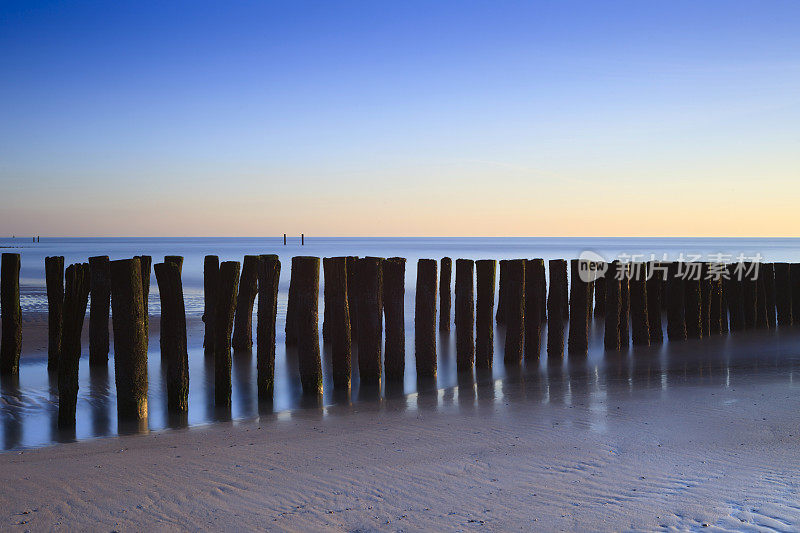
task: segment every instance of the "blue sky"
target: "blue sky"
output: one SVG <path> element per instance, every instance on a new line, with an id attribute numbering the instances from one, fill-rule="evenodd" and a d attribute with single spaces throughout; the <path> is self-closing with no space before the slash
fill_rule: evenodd
<path id="1" fill-rule="evenodd" d="M 793 2 L 446 2 L 1 2 L 0 15 L 0 233 L 52 235 L 273 235 L 285 232 L 319 235 L 656 235 L 796 236 L 796 204 L 800 194 L 800 4 Z"/>

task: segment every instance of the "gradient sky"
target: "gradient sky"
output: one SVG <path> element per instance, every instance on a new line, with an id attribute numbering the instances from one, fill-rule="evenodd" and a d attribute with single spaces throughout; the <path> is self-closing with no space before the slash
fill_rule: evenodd
<path id="1" fill-rule="evenodd" d="M 574 236 L 798 236 L 800 181 L 800 2 L 736 1 L 525 2 L 475 1 L 168 1 L 46 2 L 0 1 L 0 234 L 70 236 L 245 236 L 305 233 L 309 235 Z"/>

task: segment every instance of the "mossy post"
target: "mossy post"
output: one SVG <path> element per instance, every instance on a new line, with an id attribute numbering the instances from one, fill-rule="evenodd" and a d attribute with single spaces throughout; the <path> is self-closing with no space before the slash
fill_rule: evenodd
<path id="1" fill-rule="evenodd" d="M 382 373 L 383 295 L 383 283 L 382 268 L 383 258 L 373 257 L 365 257 L 359 260 L 357 275 L 359 287 L 359 341 L 358 360 L 360 383 L 364 385 L 376 385 L 380 383 Z"/>
<path id="2" fill-rule="evenodd" d="M 323 265 L 325 285 L 324 293 L 325 309 L 327 316 L 324 322 L 328 324 L 328 341 L 331 345 L 332 373 L 334 389 L 348 391 L 351 385 L 351 366 L 352 346 L 350 305 L 348 299 L 348 279 L 347 274 L 349 258 L 345 257 L 323 258 Z"/>
<path id="3" fill-rule="evenodd" d="M 91 304 L 89 322 L 89 362 L 91 366 L 103 366 L 108 364 L 109 346 L 110 281 L 110 262 L 108 256 L 89 257 Z"/>
<path id="4" fill-rule="evenodd" d="M 594 304 L 593 317 L 601 317 L 605 316 L 605 308 L 606 278 L 605 274 L 601 275 L 598 275 L 594 282 Z M 604 268 L 604 263 L 598 263 L 598 273 Z"/>
<path id="5" fill-rule="evenodd" d="M 631 319 L 632 342 L 634 346 L 650 346 L 650 339 L 649 308 L 648 306 L 646 263 L 634 263 L 631 278 L 629 282 Z"/>
<path id="6" fill-rule="evenodd" d="M 257 292 L 259 256 L 251 255 L 245 255 L 242 265 L 235 311 L 232 340 L 232 347 L 234 351 L 245 352 L 251 350 L 253 345 L 252 322 L 254 303 Z"/>
<path id="7" fill-rule="evenodd" d="M 19 278 L 21 262 L 19 253 L 3 253 L 0 262 L 0 314 L 2 314 L 2 335 L 0 341 L 0 375 L 17 375 L 19 370 L 19 363 L 22 341 L 22 321 L 20 301 Z"/>
<path id="8" fill-rule="evenodd" d="M 183 256 L 171 255 L 166 255 L 164 258 L 164 263 L 172 263 L 178 268 L 178 272 L 182 274 L 182 268 L 184 261 Z"/>
<path id="9" fill-rule="evenodd" d="M 777 325 L 782 326 L 790 326 L 793 322 L 793 310 L 791 292 L 791 275 L 789 263 L 773 263 L 775 282 L 775 300 L 777 315 Z"/>
<path id="10" fill-rule="evenodd" d="M 728 276 L 725 283 L 725 289 L 730 319 L 730 331 L 733 332 L 745 329 L 745 313 L 742 295 L 743 289 L 743 280 L 741 279 L 740 272 L 737 268 L 736 264 L 727 264 Z"/>
<path id="11" fill-rule="evenodd" d="M 518 365 L 522 362 L 524 343 L 525 321 L 524 311 L 525 307 L 525 259 L 515 259 L 508 262 L 507 270 L 506 299 L 505 307 L 506 331 L 504 357 L 504 364 L 512 366 Z"/>
<path id="12" fill-rule="evenodd" d="M 149 343 L 149 299 L 152 263 L 152 257 L 147 255 L 140 256 L 136 256 L 140 259 L 142 290 L 142 295 L 144 314 L 146 339 Z"/>
<path id="13" fill-rule="evenodd" d="M 762 273 L 761 273 L 764 285 L 765 295 L 765 310 L 767 325 L 770 328 L 775 328 L 777 323 L 776 320 L 776 303 L 775 280 L 774 263 L 764 263 L 762 266 Z"/>
<path id="14" fill-rule="evenodd" d="M 79 385 L 78 375 L 81 352 L 81 334 L 83 327 L 90 288 L 90 280 L 89 265 L 85 263 L 71 265 L 66 269 L 65 276 L 66 282 L 64 300 L 64 309 L 62 327 L 63 334 L 61 355 L 58 367 L 58 391 L 59 397 L 58 428 L 74 428 L 76 421 L 76 408 Z"/>
<path id="15" fill-rule="evenodd" d="M 619 324 L 621 308 L 621 280 L 617 277 L 618 261 L 614 261 L 609 265 L 609 269 L 605 275 L 605 304 L 604 337 L 604 346 L 606 350 L 618 351 L 621 349 L 620 340 L 620 331 Z"/>
<path id="16" fill-rule="evenodd" d="M 505 324 L 505 307 L 507 283 L 507 276 L 508 260 L 499 260 L 499 278 L 498 297 L 496 314 L 495 318 L 498 325 L 502 325 Z"/>
<path id="17" fill-rule="evenodd" d="M 440 261 L 439 303 L 439 312 L 440 316 L 439 323 L 439 330 L 449 332 L 451 329 L 450 325 L 451 309 L 451 290 L 452 268 L 452 259 L 449 257 L 443 257 Z"/>
<path id="18" fill-rule="evenodd" d="M 630 345 L 630 291 L 631 263 L 624 262 L 619 264 L 621 280 L 621 301 L 619 325 L 620 331 L 620 343 L 621 347 L 626 348 Z"/>
<path id="19" fill-rule="evenodd" d="M 277 307 L 281 264 L 277 255 L 263 255 L 259 257 L 257 277 L 258 299 L 256 334 L 257 351 L 257 387 L 259 400 L 263 402 L 272 400 L 274 395 L 274 377 L 276 342 L 276 329 Z"/>
<path id="20" fill-rule="evenodd" d="M 383 306 L 385 325 L 385 347 L 384 352 L 386 382 L 393 381 L 403 381 L 405 373 L 405 317 L 404 308 L 406 259 L 399 257 L 391 257 L 382 262 Z"/>
<path id="21" fill-rule="evenodd" d="M 161 306 L 160 337 L 161 357 L 166 367 L 167 403 L 169 412 L 188 412 L 189 373 L 187 343 L 186 318 L 183 294 L 180 263 L 176 261 L 165 262 L 153 265 L 159 290 Z"/>
<path id="22" fill-rule="evenodd" d="M 347 256 L 346 266 L 347 270 L 347 292 L 350 320 L 351 336 L 352 342 L 357 342 L 358 328 L 358 302 L 359 298 L 358 291 L 357 274 L 358 261 L 359 257 L 355 256 Z"/>
<path id="23" fill-rule="evenodd" d="M 215 346 L 214 340 L 215 314 L 216 302 L 219 283 L 219 257 L 211 254 L 204 257 L 204 311 L 202 319 L 204 323 L 204 346 L 206 354 L 213 354 Z"/>
<path id="24" fill-rule="evenodd" d="M 687 277 L 684 281 L 684 295 L 685 315 L 687 338 L 694 339 L 698 339 L 702 338 L 701 312 L 702 301 L 701 296 L 701 282 L 691 269 L 692 274 Z"/>
<path id="25" fill-rule="evenodd" d="M 525 314 L 524 355 L 526 360 L 535 361 L 539 359 L 541 344 L 542 317 L 541 316 L 543 288 L 545 281 L 545 270 L 543 258 L 528 259 L 525 264 Z"/>
<path id="26" fill-rule="evenodd" d="M 431 259 L 418 259 L 415 295 L 415 350 L 416 370 L 418 378 L 436 378 L 437 369 L 436 334 L 437 261 Z"/>
<path id="27" fill-rule="evenodd" d="M 588 352 L 588 327 L 589 323 L 588 302 L 590 295 L 589 290 L 590 284 L 582 278 L 581 270 L 585 268 L 586 275 L 591 275 L 588 266 L 588 262 L 578 259 L 571 259 L 570 264 L 570 297 L 569 304 L 570 308 L 568 338 L 568 351 L 571 356 L 585 357 Z"/>
<path id="28" fill-rule="evenodd" d="M 293 270 L 292 275 L 296 283 L 296 303 L 297 353 L 302 390 L 305 395 L 316 396 L 322 394 L 322 369 L 320 355 L 318 320 L 318 308 L 320 261 L 319 257 L 303 256 L 293 257 Z"/>
<path id="29" fill-rule="evenodd" d="M 744 267 L 742 271 L 741 292 L 741 296 L 744 320 L 744 325 L 745 329 L 751 329 L 756 327 L 757 305 L 757 284 L 752 267 L 752 263 L 744 263 Z"/>
<path id="30" fill-rule="evenodd" d="M 662 311 L 661 305 L 663 281 L 665 277 L 665 271 L 666 265 L 656 262 L 650 262 L 647 264 L 648 272 L 648 277 L 646 284 L 648 316 L 649 336 L 651 344 L 659 344 L 663 342 Z"/>
<path id="31" fill-rule="evenodd" d="M 114 335 L 114 360 L 118 415 L 120 419 L 130 419 L 141 420 L 147 418 L 147 399 L 148 385 L 147 362 L 147 341 L 142 290 L 141 265 L 139 258 L 110 261 L 112 320 Z"/>
<path id="32" fill-rule="evenodd" d="M 548 359 L 562 359 L 564 354 L 564 314 L 562 307 L 566 306 L 566 301 L 564 298 L 563 287 L 567 285 L 566 276 L 566 261 L 562 259 L 555 259 L 548 262 L 550 278 L 550 283 L 547 301 L 547 312 L 548 316 L 547 327 L 547 351 Z"/>
<path id="33" fill-rule="evenodd" d="M 669 341 L 682 341 L 687 339 L 687 332 L 684 301 L 685 301 L 685 292 L 682 268 L 680 262 L 673 262 L 669 264 L 668 271 L 667 300 L 668 304 L 667 313 L 667 332 Z"/>
<path id="34" fill-rule="evenodd" d="M 476 346 L 475 365 L 477 369 L 489 369 L 493 367 L 494 327 L 493 320 L 494 310 L 496 271 L 497 260 L 479 260 L 475 262 L 476 270 Z"/>
<path id="35" fill-rule="evenodd" d="M 60 357 L 62 341 L 62 325 L 64 294 L 64 256 L 45 257 L 46 282 L 48 303 L 48 372 L 56 372 L 58 368 L 58 362 Z"/>
<path id="36" fill-rule="evenodd" d="M 458 373 L 471 373 L 474 367 L 475 353 L 474 331 L 475 323 L 474 276 L 474 261 L 469 259 L 456 259 L 455 291 L 455 315 L 456 337 L 456 360 Z"/>
<path id="37" fill-rule="evenodd" d="M 220 407 L 226 407 L 231 404 L 231 337 L 237 298 L 237 290 L 240 274 L 240 263 L 236 261 L 225 261 L 220 264 L 219 282 L 215 312 L 215 343 L 214 358 L 215 380 L 215 406 Z"/>

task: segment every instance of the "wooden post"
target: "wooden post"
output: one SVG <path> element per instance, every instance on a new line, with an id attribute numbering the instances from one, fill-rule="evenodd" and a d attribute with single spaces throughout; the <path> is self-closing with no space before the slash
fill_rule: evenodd
<path id="1" fill-rule="evenodd" d="M 477 286 L 476 311 L 476 357 L 475 364 L 477 369 L 492 369 L 494 354 L 493 350 L 494 338 L 493 334 L 494 330 L 493 317 L 494 313 L 496 260 L 477 260 L 476 265 Z"/>
<path id="2" fill-rule="evenodd" d="M 381 379 L 382 371 L 382 339 L 383 327 L 382 323 L 383 305 L 382 297 L 383 293 L 382 266 L 384 259 L 375 257 L 366 257 L 359 260 L 357 271 L 357 277 L 359 285 L 359 344 L 358 357 L 360 381 L 361 385 L 378 385 Z"/>
<path id="3" fill-rule="evenodd" d="M 499 260 L 499 279 L 498 298 L 496 314 L 496 321 L 498 325 L 502 325 L 506 323 L 505 314 L 505 307 L 507 283 L 507 276 L 508 260 Z"/>
<path id="4" fill-rule="evenodd" d="M 301 233 L 301 246 L 304 245 L 304 235 L 305 234 Z"/>
<path id="5" fill-rule="evenodd" d="M 347 270 L 347 294 L 350 318 L 351 338 L 352 342 L 357 342 L 358 338 L 358 302 L 359 298 L 357 276 L 356 277 L 359 256 L 347 256 L 346 266 Z"/>
<path id="6" fill-rule="evenodd" d="M 72 264 L 67 268 L 65 273 L 66 283 L 62 329 L 63 334 L 61 355 L 58 367 L 58 389 L 59 399 L 58 428 L 70 428 L 75 426 L 76 420 L 76 408 L 79 385 L 78 375 L 81 350 L 81 337 L 90 287 L 89 264 Z"/>
<path id="7" fill-rule="evenodd" d="M 215 347 L 214 339 L 215 317 L 215 310 L 219 281 L 219 257 L 211 254 L 204 257 L 204 311 L 202 319 L 205 325 L 204 332 L 204 344 L 205 352 L 209 354 L 213 354 Z"/>
<path id="8" fill-rule="evenodd" d="M 253 342 L 252 337 L 252 319 L 254 303 L 258 288 L 258 270 L 259 256 L 246 255 L 242 264 L 234 321 L 232 344 L 234 351 L 248 351 L 252 349 Z"/>
<path id="9" fill-rule="evenodd" d="M 326 294 L 326 310 L 328 310 L 329 338 L 331 345 L 332 373 L 334 389 L 345 391 L 349 390 L 351 385 L 351 357 L 352 351 L 351 316 L 348 294 L 348 263 L 352 260 L 347 257 L 324 258 L 323 262 Z"/>
<path id="10" fill-rule="evenodd" d="M 140 258 L 110 261 L 111 281 L 112 322 L 114 333 L 114 360 L 118 415 L 122 419 L 147 419 L 147 397 L 148 385 L 147 362 L 147 335 L 146 337 Z"/>
<path id="11" fill-rule="evenodd" d="M 383 302 L 386 332 L 384 353 L 385 365 L 385 374 L 387 382 L 403 381 L 405 368 L 405 320 L 404 307 L 406 258 L 393 257 L 383 261 Z"/>
<path id="12" fill-rule="evenodd" d="M 728 307 L 728 302 L 726 290 L 726 283 L 725 279 L 721 275 L 720 280 L 719 287 L 721 294 L 721 308 L 720 312 L 721 316 L 720 329 L 720 333 L 727 334 L 729 330 Z"/>
<path id="13" fill-rule="evenodd" d="M 143 255 L 141 256 L 137 256 L 140 260 L 143 301 L 143 305 L 145 321 L 145 326 L 146 338 L 149 339 L 149 304 L 150 282 L 152 260 L 152 256 Z"/>
<path id="14" fill-rule="evenodd" d="M 649 309 L 648 305 L 646 263 L 634 263 L 631 278 L 629 282 L 630 296 L 630 309 L 632 337 L 632 342 L 634 346 L 650 346 L 650 338 Z"/>
<path id="15" fill-rule="evenodd" d="M 90 342 L 89 349 L 90 355 L 89 360 L 90 366 L 102 366 L 108 364 L 109 344 L 110 281 L 110 264 L 108 256 L 89 257 L 91 305 L 90 309 L 89 332 Z"/>
<path id="16" fill-rule="evenodd" d="M 160 342 L 162 362 L 166 362 L 167 404 L 169 412 L 188 412 L 189 377 L 186 322 L 186 318 L 181 276 L 181 261 L 172 260 L 168 262 L 165 257 L 165 262 L 156 264 L 154 269 L 158 285 L 161 305 Z"/>
<path id="17" fill-rule="evenodd" d="M 215 311 L 215 348 L 214 352 L 215 384 L 215 405 L 219 407 L 229 406 L 231 401 L 231 341 L 232 329 L 237 298 L 237 290 L 240 274 L 240 265 L 238 261 L 225 261 L 220 264 L 219 281 Z"/>
<path id="18" fill-rule="evenodd" d="M 283 235 L 283 241 L 284 247 L 287 243 L 287 235 L 285 232 Z"/>
<path id="19" fill-rule="evenodd" d="M 568 263 L 565 261 L 563 265 L 563 282 L 561 285 L 562 313 L 562 315 L 566 322 L 569 318 L 569 299 L 568 276 Z"/>
<path id="20" fill-rule="evenodd" d="M 745 329 L 751 329 L 756 327 L 757 303 L 757 284 L 751 271 L 752 263 L 744 263 L 744 269 L 742 273 L 741 290 L 741 296 L 743 311 Z"/>
<path id="21" fill-rule="evenodd" d="M 328 277 L 329 265 L 331 258 L 325 257 L 322 258 L 323 278 L 323 317 L 322 334 L 323 344 L 330 342 L 331 314 L 333 306 L 329 289 Z"/>
<path id="22" fill-rule="evenodd" d="M 46 281 L 48 304 L 48 332 L 49 336 L 48 347 L 48 372 L 57 372 L 62 343 L 62 328 L 64 293 L 64 256 L 55 256 L 45 258 Z"/>
<path id="23" fill-rule="evenodd" d="M 647 265 L 649 272 L 649 276 L 646 282 L 647 301 L 649 332 L 650 344 L 659 344 L 663 342 L 663 336 L 661 296 L 666 265 L 658 262 L 649 262 Z"/>
<path id="24" fill-rule="evenodd" d="M 775 328 L 777 324 L 776 319 L 776 300 L 774 263 L 764 263 L 762 266 L 762 273 L 765 291 L 765 309 L 767 324 L 768 328 Z"/>
<path id="25" fill-rule="evenodd" d="M 595 278 L 594 287 L 594 310 L 593 317 L 601 317 L 605 316 L 605 308 L 606 278 L 604 274 Z M 599 269 L 603 269 L 603 264 L 598 264 Z"/>
<path id="26" fill-rule="evenodd" d="M 619 266 L 621 274 L 621 302 L 619 326 L 620 328 L 620 344 L 621 348 L 627 348 L 630 344 L 630 287 L 631 267 L 631 263 L 620 263 Z"/>
<path id="27" fill-rule="evenodd" d="M 621 281 L 617 276 L 619 265 L 618 261 L 614 261 L 609 265 L 609 269 L 605 274 L 605 310 L 604 333 L 604 346 L 606 350 L 612 350 L 617 351 L 621 349 L 620 338 L 620 329 L 619 325 L 621 310 Z"/>
<path id="28" fill-rule="evenodd" d="M 570 262 L 570 305 L 568 339 L 568 351 L 571 356 L 586 356 L 588 352 L 588 328 L 589 316 L 588 311 L 589 283 L 581 278 L 581 269 L 585 267 L 588 274 L 588 262 L 573 258 Z"/>
<path id="29" fill-rule="evenodd" d="M 777 314 L 777 325 L 782 326 L 790 326 L 793 322 L 793 305 L 791 294 L 791 275 L 789 263 L 773 263 L 775 282 L 775 299 Z"/>
<path id="30" fill-rule="evenodd" d="M 257 282 L 258 290 L 258 303 L 256 333 L 257 353 L 257 386 L 259 401 L 272 401 L 274 390 L 274 376 L 276 341 L 276 328 L 277 306 L 281 265 L 278 255 L 259 255 Z"/>
<path id="31" fill-rule="evenodd" d="M 739 331 L 745 329 L 745 313 L 742 295 L 743 289 L 743 283 L 740 277 L 735 264 L 728 264 L 727 268 L 729 276 L 726 280 L 725 290 L 727 298 L 728 308 L 730 319 L 730 332 Z"/>
<path id="32" fill-rule="evenodd" d="M 667 317 L 668 322 L 667 327 L 668 339 L 673 342 L 676 341 L 682 341 L 687 339 L 687 332 L 684 301 L 685 301 L 685 295 L 684 280 L 682 276 L 680 263 L 676 262 L 669 263 L 668 271 L 667 302 L 668 302 Z"/>
<path id="33" fill-rule="evenodd" d="M 297 277 L 295 274 L 297 258 L 293 256 L 291 266 L 290 281 L 288 295 L 285 323 L 285 342 L 287 346 L 296 346 L 298 343 L 297 318 L 297 304 L 298 292 Z"/>
<path id="34" fill-rule="evenodd" d="M 509 365 L 519 365 L 522 361 L 524 342 L 525 320 L 524 314 L 525 304 L 525 259 L 517 259 L 507 262 L 507 274 L 505 310 L 506 330 L 504 357 L 504 364 Z"/>
<path id="35" fill-rule="evenodd" d="M 455 295 L 456 354 L 457 373 L 465 373 L 473 371 L 475 355 L 474 330 L 475 324 L 474 279 L 474 261 L 469 259 L 457 259 L 456 264 Z"/>
<path id="36" fill-rule="evenodd" d="M 0 275 L 0 314 L 2 314 L 2 335 L 0 339 L 0 375 L 17 375 L 19 371 L 19 360 L 21 352 L 22 336 L 22 321 L 20 299 L 19 278 L 21 261 L 18 253 L 3 253 L 1 258 Z"/>
<path id="37" fill-rule="evenodd" d="M 759 271 L 755 274 L 756 296 L 756 307 L 755 328 L 766 328 L 770 327 L 767 315 L 767 301 L 765 275 L 765 264 L 761 263 L 756 265 Z"/>
<path id="38" fill-rule="evenodd" d="M 415 301 L 415 353 L 417 378 L 435 378 L 437 371 L 436 332 L 436 306 L 437 284 L 437 262 L 432 259 L 418 259 Z"/>
<path id="39" fill-rule="evenodd" d="M 564 328 L 564 313 L 561 307 L 566 306 L 566 301 L 564 298 L 563 287 L 567 285 L 566 276 L 566 261 L 562 259 L 549 260 L 550 283 L 547 301 L 547 311 L 548 317 L 547 328 L 547 349 L 548 359 L 563 359 L 564 340 L 563 338 Z"/>
<path id="40" fill-rule="evenodd" d="M 440 317 L 439 324 L 439 331 L 450 332 L 451 302 L 451 289 L 452 267 L 452 259 L 448 257 L 443 257 L 440 261 L 439 303 L 439 313 Z"/>
<path id="41" fill-rule="evenodd" d="M 798 321 L 794 315 L 800 315 L 800 263 L 790 263 L 789 266 L 790 270 L 791 296 L 793 315 L 793 323 L 797 323 Z"/>
<path id="42" fill-rule="evenodd" d="M 171 255 L 167 255 L 163 258 L 165 263 L 170 263 L 175 264 L 178 269 L 178 273 L 182 273 L 182 268 L 184 260 L 183 256 Z"/>
<path id="43" fill-rule="evenodd" d="M 709 306 L 709 324 L 708 335 L 718 335 L 722 333 L 722 324 L 724 308 L 722 297 L 722 278 L 717 276 L 707 280 L 710 285 Z"/>
<path id="44" fill-rule="evenodd" d="M 541 344 L 541 337 L 542 319 L 541 315 L 543 292 L 543 288 L 545 281 L 545 270 L 543 258 L 527 259 L 525 266 L 525 329 L 524 340 L 525 344 L 524 355 L 526 360 L 535 361 L 539 359 Z"/>
<path id="45" fill-rule="evenodd" d="M 547 319 L 547 283 L 545 274 L 543 269 L 540 281 L 540 293 L 539 297 L 540 305 L 540 314 L 541 322 L 544 323 Z"/>
<path id="46" fill-rule="evenodd" d="M 701 307 L 702 303 L 701 296 L 700 281 L 691 269 L 692 273 L 684 281 L 684 292 L 685 317 L 687 334 L 687 338 L 694 339 L 698 339 L 702 338 L 701 314 Z"/>
<path id="47" fill-rule="evenodd" d="M 317 396 L 322 394 L 322 371 L 320 353 L 318 322 L 318 309 L 320 262 L 319 257 L 299 256 L 293 258 L 292 264 L 293 268 L 292 276 L 296 282 L 296 300 L 297 350 L 300 376 L 303 393 L 310 396 Z"/>

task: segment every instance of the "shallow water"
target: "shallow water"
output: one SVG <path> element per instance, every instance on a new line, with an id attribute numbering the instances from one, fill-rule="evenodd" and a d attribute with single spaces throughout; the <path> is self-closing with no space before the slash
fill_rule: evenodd
<path id="1" fill-rule="evenodd" d="M 56 430 L 57 388 L 46 372 L 46 353 L 23 353 L 19 379 L 0 382 L 0 437 L 4 449 L 44 445 L 61 441 L 244 418 L 305 407 L 365 401 L 374 402 L 384 397 L 407 395 L 412 408 L 418 393 L 436 391 L 442 402 L 454 397 L 463 401 L 479 389 L 502 395 L 502 384 L 520 380 L 542 391 L 542 401 L 567 401 L 575 394 L 601 395 L 619 387 L 676 387 L 692 376 L 708 376 L 724 386 L 726 377 L 734 373 L 777 373 L 791 380 L 800 354 L 800 328 L 752 332 L 616 353 L 604 353 L 602 340 L 603 322 L 594 321 L 590 334 L 589 356 L 583 359 L 546 362 L 546 355 L 509 371 L 503 364 L 503 330 L 495 331 L 495 362 L 492 372 L 466 377 L 455 375 L 455 331 L 438 338 L 438 376 L 435 382 L 418 383 L 415 374 L 413 326 L 416 261 L 420 257 L 509 258 L 520 257 L 571 258 L 588 249 L 610 258 L 620 253 L 668 254 L 671 259 L 682 254 L 761 254 L 765 261 L 800 261 L 800 240 L 787 239 L 307 239 L 304 247 L 293 241 L 284 247 L 281 239 L 48 239 L 38 244 L 0 239 L 0 246 L 21 246 L 10 251 L 22 253 L 21 275 L 23 315 L 47 311 L 44 289 L 44 256 L 64 255 L 68 264 L 96 255 L 110 255 L 113 259 L 148 253 L 156 261 L 165 254 L 183 255 L 187 314 L 197 317 L 202 311 L 202 267 L 204 254 L 218 254 L 221 260 L 241 260 L 245 254 L 279 253 L 282 263 L 278 310 L 275 396 L 271 405 L 259 405 L 255 385 L 255 351 L 233 354 L 231 409 L 220 411 L 213 406 L 213 360 L 206 357 L 202 348 L 202 332 L 189 336 L 190 391 L 188 417 L 176 420 L 168 417 L 157 335 L 151 336 L 149 356 L 149 416 L 145 425 L 119 428 L 116 415 L 113 356 L 106 371 L 89 368 L 86 349 L 81 360 L 76 432 L 69 435 Z M 323 346 L 324 393 L 320 401 L 302 398 L 295 354 L 284 345 L 285 308 L 292 255 L 348 255 L 399 256 L 408 258 L 406 278 L 406 375 L 403 385 L 366 390 L 359 389 L 356 350 L 354 346 L 353 388 L 349 395 L 334 394 L 331 383 L 329 351 Z M 150 314 L 159 313 L 157 287 L 152 275 Z M 604 420 L 600 415 L 592 427 L 601 432 Z"/>

